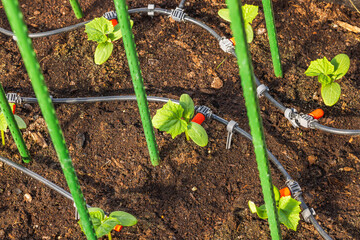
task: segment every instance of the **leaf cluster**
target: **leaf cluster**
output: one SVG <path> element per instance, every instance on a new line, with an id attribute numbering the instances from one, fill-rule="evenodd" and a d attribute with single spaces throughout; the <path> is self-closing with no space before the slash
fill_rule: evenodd
<path id="1" fill-rule="evenodd" d="M 111 55 L 113 48 L 113 42 L 121 38 L 122 38 L 122 34 L 119 23 L 114 27 L 111 22 L 104 17 L 99 17 L 101 18 L 96 18 L 90 22 L 85 25 L 85 31 L 87 34 L 89 41 L 94 41 L 98 43 L 95 51 L 94 60 L 96 64 L 100 65 L 106 62 Z M 134 21 L 130 20 L 131 26 L 133 26 L 133 22 Z"/>
<path id="2" fill-rule="evenodd" d="M 174 138 L 184 132 L 187 138 L 189 137 L 198 145 L 202 147 L 207 145 L 208 141 L 208 136 L 204 128 L 200 124 L 190 121 L 194 115 L 194 103 L 188 94 L 182 94 L 180 98 L 180 104 L 176 104 L 170 100 L 160 109 L 156 113 L 152 120 L 153 126 L 161 131 L 164 131 L 170 134 Z"/>
<path id="3" fill-rule="evenodd" d="M 318 82 L 321 83 L 321 94 L 325 104 L 328 106 L 332 106 L 339 100 L 341 93 L 341 88 L 339 84 L 335 81 L 343 77 L 347 72 L 350 66 L 350 61 L 349 57 L 345 54 L 339 54 L 330 61 L 328 61 L 326 57 L 311 62 L 308 68 L 304 73 L 308 76 L 318 76 Z"/>
<path id="4" fill-rule="evenodd" d="M 103 210 L 99 208 L 89 208 L 88 210 L 97 238 L 99 238 L 110 233 L 114 228 L 116 225 L 127 226 L 132 226 L 136 224 L 137 223 L 137 219 L 132 215 L 126 212 L 120 211 L 116 211 L 112 212 L 109 216 L 106 216 Z M 81 220 L 78 222 L 80 226 L 82 231 L 84 231 L 82 225 Z"/>
<path id="5" fill-rule="evenodd" d="M 300 217 L 299 215 L 301 211 L 300 206 L 301 202 L 298 201 L 294 199 L 290 196 L 282 197 L 280 197 L 280 193 L 278 189 L 274 186 L 273 185 L 273 190 L 276 203 L 276 206 L 278 211 L 278 215 L 280 223 L 284 224 L 287 228 L 296 231 L 298 223 L 299 223 Z M 252 213 L 257 213 L 258 216 L 262 219 L 266 219 L 268 218 L 267 211 L 265 205 L 262 205 L 258 207 L 257 206 L 254 202 L 250 201 L 248 203 L 249 208 Z"/>
<path id="6" fill-rule="evenodd" d="M 258 15 L 258 11 L 259 7 L 258 6 L 245 4 L 245 5 L 242 6 L 242 11 L 244 23 L 245 31 L 248 44 L 249 42 L 250 44 L 253 40 L 254 36 L 253 30 L 251 26 L 252 22 L 256 17 Z M 218 11 L 218 15 L 223 19 L 226 21 L 231 22 L 230 17 L 229 9 L 221 9 Z"/>

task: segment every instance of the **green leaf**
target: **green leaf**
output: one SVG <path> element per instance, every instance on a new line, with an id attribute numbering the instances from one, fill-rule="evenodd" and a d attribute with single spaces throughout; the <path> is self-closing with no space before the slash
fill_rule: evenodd
<path id="1" fill-rule="evenodd" d="M 27 126 L 23 119 L 17 115 L 14 115 L 14 117 L 16 121 L 19 128 L 20 129 L 25 129 Z"/>
<path id="2" fill-rule="evenodd" d="M 183 114 L 184 118 L 188 121 L 193 117 L 194 113 L 194 103 L 190 96 L 187 94 L 182 94 L 180 98 L 180 104 L 184 110 Z"/>
<path id="3" fill-rule="evenodd" d="M 330 76 L 326 75 L 325 75 L 321 73 L 318 77 L 318 82 L 325 85 L 328 84 L 332 83 L 332 80 Z"/>
<path id="4" fill-rule="evenodd" d="M 188 134 L 193 141 L 198 145 L 202 147 L 206 146 L 208 143 L 208 136 L 205 129 L 200 125 L 199 124 L 194 122 L 190 122 L 187 127 Z"/>
<path id="5" fill-rule="evenodd" d="M 274 197 L 277 204 L 280 199 L 280 193 L 278 189 L 274 184 L 273 187 Z"/>
<path id="6" fill-rule="evenodd" d="M 120 224 L 118 225 L 127 226 L 132 226 L 136 224 L 137 223 L 137 219 L 132 215 L 126 212 L 120 211 L 113 211 L 109 216 L 109 217 L 116 218 L 119 222 Z"/>
<path id="7" fill-rule="evenodd" d="M 104 211 L 100 208 L 95 208 L 96 207 L 92 208 L 88 208 L 89 214 L 91 217 L 99 219 L 101 221 L 103 221 L 105 217 L 105 215 Z"/>
<path id="8" fill-rule="evenodd" d="M 6 131 L 8 126 L 7 121 L 6 123 L 6 119 L 3 113 L 1 113 L 0 116 L 0 130 L 2 131 Z"/>
<path id="9" fill-rule="evenodd" d="M 105 235 L 106 235 L 113 230 L 113 229 L 116 225 L 120 225 L 119 221 L 115 218 L 109 217 L 110 218 L 106 218 L 97 229 L 96 232 L 97 237 L 99 238 Z"/>
<path id="10" fill-rule="evenodd" d="M 94 227 L 95 232 L 100 225 L 101 225 L 101 221 L 97 218 L 93 217 L 90 217 L 90 221 L 91 220 Z M 79 226 L 80 224 L 81 230 L 82 231 L 84 232 L 83 227 L 80 219 L 78 222 Z"/>
<path id="11" fill-rule="evenodd" d="M 178 135 L 185 131 L 187 126 L 187 122 L 185 120 L 181 119 L 183 114 L 184 110 L 180 105 L 173 103 L 170 99 L 161 109 L 157 110 L 157 112 L 153 118 L 152 120 L 153 126 L 161 131 L 164 131 L 170 134 L 171 134 L 172 138 L 174 138 Z"/>
<path id="12" fill-rule="evenodd" d="M 259 7 L 258 6 L 245 4 L 242 7 L 243 16 L 245 24 L 247 23 L 251 24 L 252 22 L 256 17 L 258 15 L 258 11 Z"/>
<path id="13" fill-rule="evenodd" d="M 279 202 L 279 207 L 278 211 L 279 221 L 283 224 L 288 228 L 293 230 L 296 231 L 298 223 L 299 223 L 300 217 L 299 215 L 301 211 L 300 206 L 301 202 L 298 201 L 289 196 L 285 197 L 282 197 Z"/>
<path id="14" fill-rule="evenodd" d="M 226 21 L 230 22 L 230 16 L 229 9 L 228 9 L 224 8 L 226 9 L 221 9 L 218 11 L 218 15 L 223 19 Z"/>
<path id="15" fill-rule="evenodd" d="M 267 219 L 268 217 L 267 212 L 265 206 L 266 205 L 262 205 L 259 207 L 257 207 L 255 203 L 251 201 L 248 201 L 248 205 L 250 209 L 251 213 L 257 213 L 258 217 L 260 217 L 262 219 Z"/>
<path id="16" fill-rule="evenodd" d="M 107 42 L 108 38 L 106 35 L 111 33 L 115 30 L 111 22 L 104 17 L 99 17 L 101 18 L 96 18 L 90 22 L 86 24 L 85 25 L 85 32 L 87 33 L 88 39 L 88 40 L 95 41 L 99 43 Z"/>
<path id="17" fill-rule="evenodd" d="M 331 61 L 331 65 L 332 63 L 334 66 L 335 71 L 331 74 L 333 75 L 335 80 L 342 78 L 347 72 L 350 66 L 350 61 L 349 57 L 345 54 L 338 54 L 338 55 L 334 57 Z"/>
<path id="18" fill-rule="evenodd" d="M 121 38 L 122 38 L 122 33 L 120 28 L 120 24 L 119 24 L 114 27 L 114 31 L 107 36 L 111 39 L 111 41 L 115 41 Z M 134 23 L 131 19 L 130 22 L 132 28 Z"/>
<path id="19" fill-rule="evenodd" d="M 107 41 L 108 42 L 105 42 L 98 44 L 97 48 L 96 48 L 94 56 L 94 60 L 96 64 L 100 65 L 106 62 L 111 55 L 111 54 L 113 50 L 113 45 L 112 43 Z"/>
<path id="20" fill-rule="evenodd" d="M 305 72 L 306 75 L 309 76 L 319 76 L 320 74 L 329 75 L 333 73 L 334 71 L 334 65 L 333 65 L 328 61 L 326 57 L 322 58 L 324 59 L 318 59 L 314 61 L 311 61 L 310 65 L 306 71 Z"/>
<path id="21" fill-rule="evenodd" d="M 252 27 L 249 23 L 245 23 L 245 31 L 246 35 L 247 43 L 251 43 L 253 40 L 254 35 Z"/>
<path id="22" fill-rule="evenodd" d="M 339 99 L 341 94 L 341 88 L 339 84 L 335 82 L 325 85 L 322 85 L 321 90 L 321 94 L 324 101 L 325 105 L 329 106 L 333 106 Z"/>

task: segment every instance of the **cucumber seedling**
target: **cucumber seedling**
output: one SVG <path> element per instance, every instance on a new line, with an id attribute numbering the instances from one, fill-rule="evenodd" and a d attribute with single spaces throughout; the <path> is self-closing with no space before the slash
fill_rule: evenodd
<path id="1" fill-rule="evenodd" d="M 252 42 L 254 37 L 254 33 L 251 25 L 253 20 L 255 19 L 258 14 L 258 6 L 245 4 L 245 5 L 242 6 L 243 20 L 244 18 L 244 25 L 246 34 L 247 42 L 250 43 Z M 221 9 L 218 11 L 218 15 L 223 19 L 226 21 L 231 22 L 230 18 L 229 9 Z"/>
<path id="2" fill-rule="evenodd" d="M 109 216 L 106 216 L 103 210 L 99 208 L 88 208 L 89 213 L 97 238 L 101 238 L 103 236 L 108 235 L 109 240 L 112 240 L 111 233 L 112 230 L 119 231 L 122 229 L 122 226 L 132 226 L 136 224 L 137 223 L 137 219 L 132 215 L 126 212 L 120 211 L 115 211 L 109 214 Z M 83 227 L 81 221 L 78 221 L 82 231 L 84 232 Z"/>
<path id="3" fill-rule="evenodd" d="M 330 61 L 328 61 L 326 57 L 312 61 L 311 62 L 308 68 L 304 73 L 308 76 L 318 76 L 318 82 L 321 83 L 321 95 L 324 101 L 325 105 L 332 106 L 337 103 L 340 97 L 341 93 L 341 88 L 339 84 L 334 81 L 341 79 L 347 72 L 350 66 L 350 61 L 349 57 L 345 54 L 339 54 Z"/>
<path id="4" fill-rule="evenodd" d="M 287 228 L 296 231 L 300 218 L 300 211 L 301 213 L 300 205 L 302 203 L 296 200 L 291 197 L 290 192 L 288 188 L 283 189 L 279 191 L 274 185 L 273 190 L 280 223 L 284 224 Z M 267 211 L 265 205 L 258 206 L 254 202 L 250 201 L 248 203 L 251 213 L 255 213 L 262 219 L 268 219 Z"/>
<path id="5" fill-rule="evenodd" d="M 176 104 L 170 100 L 160 109 L 156 113 L 152 120 L 153 126 L 161 131 L 164 131 L 170 134 L 174 138 L 184 132 L 187 140 L 189 140 L 189 137 L 198 145 L 202 147 L 206 146 L 208 142 L 208 136 L 204 128 L 199 124 L 194 121 L 191 121 L 194 115 L 194 102 L 188 94 L 182 94 L 180 98 L 180 104 Z"/>
<path id="6" fill-rule="evenodd" d="M 5 134 L 4 134 L 8 127 L 8 125 L 4 114 L 1 110 L 0 115 L 0 128 L 2 140 L 2 145 L 5 145 Z M 27 127 L 26 124 L 22 118 L 17 115 L 14 115 L 15 120 L 19 128 L 20 129 L 24 129 Z M 9 103 L 10 106 L 12 110 L 13 114 L 15 113 L 16 105 L 13 103 Z"/>
<path id="7" fill-rule="evenodd" d="M 104 17 L 99 17 L 101 18 L 96 18 L 90 22 L 85 25 L 85 31 L 87 34 L 89 41 L 94 41 L 98 43 L 95 52 L 94 56 L 94 60 L 96 64 L 100 65 L 106 62 L 111 55 L 113 48 L 113 42 L 117 40 L 122 38 L 122 34 L 120 28 L 120 24 L 117 24 L 114 28 L 112 21 L 108 20 Z M 130 19 L 131 27 L 133 26 L 133 21 Z"/>

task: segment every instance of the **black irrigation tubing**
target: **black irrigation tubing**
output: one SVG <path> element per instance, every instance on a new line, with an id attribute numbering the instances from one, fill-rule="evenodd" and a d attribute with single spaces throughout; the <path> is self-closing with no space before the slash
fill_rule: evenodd
<path id="1" fill-rule="evenodd" d="M 360 135 L 360 130 L 342 129 L 334 128 L 322 125 L 316 121 L 312 121 L 309 125 L 310 128 L 320 130 L 329 133 L 341 135 Z M 68 31 L 84 26 L 84 25 L 90 21 L 85 22 L 76 24 L 76 25 L 66 27 L 55 30 L 39 33 L 30 33 L 28 37 L 34 38 L 50 36 L 56 34 L 62 33 Z M 172 15 L 172 11 L 166 9 L 158 8 L 153 9 L 149 7 L 148 8 L 144 7 L 145 8 L 140 8 L 130 9 L 129 12 L 130 14 L 139 13 L 147 13 L 152 12 L 170 16 Z M 185 14 L 183 20 L 193 23 L 199 26 L 207 31 L 219 41 L 224 38 L 218 34 L 211 28 L 205 24 L 193 18 L 192 18 Z M 282 104 L 276 100 L 270 95 L 269 90 L 263 91 L 263 96 L 269 100 L 273 105 L 279 109 L 284 113 L 288 109 Z M 14 38 L 14 33 L 5 29 L 0 28 L 0 32 L 6 35 L 10 36 Z M 255 75 L 256 82 L 259 87 L 261 83 Z M 236 57 L 234 51 L 229 52 Z M 186 2 L 182 0 L 180 5 Z"/>
<path id="2" fill-rule="evenodd" d="M 53 103 L 66 103 L 70 104 L 79 103 L 104 102 L 115 101 L 135 101 L 137 96 L 131 95 L 127 95 L 123 96 L 115 96 L 93 97 L 71 98 L 52 98 Z M 268 156 L 271 161 L 281 173 L 284 176 L 286 183 L 295 182 L 282 165 L 274 155 L 267 149 Z M 324 239 L 328 240 L 332 239 L 321 227 L 316 220 L 312 214 L 308 215 L 309 221 L 313 224 L 315 228 Z M 170 100 L 179 105 L 179 101 L 163 97 L 147 96 L 147 101 L 158 102 L 162 102 L 166 103 Z M 252 141 L 252 136 L 248 133 L 239 127 L 235 125 L 234 131 L 242 135 L 249 140 Z M 301 206 L 303 211 L 309 211 L 309 208 L 306 204 L 300 192 L 294 198 L 301 202 Z M 229 125 L 228 121 L 212 113 L 211 112 L 210 118 L 216 121 L 225 125 Z M 37 103 L 37 99 L 35 98 L 22 97 L 21 101 L 25 103 Z M 20 164 L 10 165 L 14 167 L 20 166 L 23 168 Z M 0 156 L 0 160 L 7 163 L 11 160 L 4 161 Z M 43 178 L 35 178 L 42 182 Z M 50 186 L 54 190 L 58 191 L 58 189 Z M 58 193 L 64 194 L 63 190 Z M 45 184 L 49 186 L 46 182 Z"/>

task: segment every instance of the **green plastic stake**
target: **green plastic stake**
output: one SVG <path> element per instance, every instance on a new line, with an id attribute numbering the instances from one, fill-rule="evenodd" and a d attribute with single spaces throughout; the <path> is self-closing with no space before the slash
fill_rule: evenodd
<path id="1" fill-rule="evenodd" d="M 245 35 L 244 22 L 241 10 L 241 1 L 237 0 L 226 0 L 230 12 L 231 24 L 231 28 L 234 35 L 236 44 L 235 49 L 238 61 L 239 69 L 241 78 L 241 82 L 247 110 L 247 114 L 251 131 L 258 169 L 263 193 L 268 216 L 268 218 L 272 239 L 281 239 L 281 232 L 280 230 L 272 183 L 271 174 L 267 157 L 266 147 L 259 107 L 252 64 Z"/>
<path id="2" fill-rule="evenodd" d="M 77 0 L 69 0 L 71 5 L 76 17 L 78 18 L 76 19 L 79 19 L 83 17 L 83 13 L 79 3 Z"/>
<path id="3" fill-rule="evenodd" d="M 279 51 L 277 37 L 275 23 L 273 11 L 272 2 L 271 0 L 262 0 L 264 10 L 264 14 L 266 23 L 266 27 L 268 32 L 268 36 L 270 45 L 270 49 L 273 63 L 274 71 L 276 77 L 283 77 L 283 75 L 281 63 L 281 59 Z"/>
<path id="4" fill-rule="evenodd" d="M 12 29 L 16 36 L 19 49 L 22 56 L 33 87 L 46 123 L 57 154 L 69 188 L 72 195 L 84 229 L 87 239 L 96 240 L 96 236 L 86 205 L 70 156 L 58 121 L 56 115 L 55 110 L 53 105 L 38 62 L 30 39 L 28 36 L 28 31 L 18 4 L 18 0 L 2 0 L 3 5 Z"/>
<path id="5" fill-rule="evenodd" d="M 130 24 L 130 18 L 128 12 L 128 8 L 125 0 L 114 0 L 116 10 L 120 26 L 123 36 L 123 40 L 133 84 L 138 105 L 143 126 L 148 147 L 151 162 L 153 166 L 159 165 L 160 158 L 154 132 L 149 110 L 148 103 L 144 87 L 143 80 L 141 72 L 134 39 Z"/>
<path id="6" fill-rule="evenodd" d="M 1 83 L 0 84 L 0 103 L 1 109 L 4 114 L 7 123 L 14 140 L 22 158 L 23 162 L 28 163 L 31 161 L 30 153 L 29 152 L 27 148 L 24 140 L 22 136 L 21 132 L 15 119 L 10 106 L 6 97 L 6 95 Z"/>

